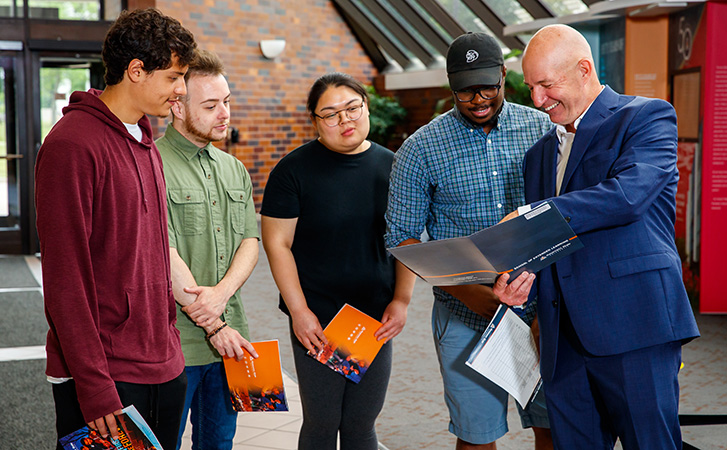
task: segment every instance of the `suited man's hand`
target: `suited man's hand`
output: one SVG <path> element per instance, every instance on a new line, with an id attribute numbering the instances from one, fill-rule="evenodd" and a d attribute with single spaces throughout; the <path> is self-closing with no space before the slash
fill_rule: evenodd
<path id="1" fill-rule="evenodd" d="M 530 290 L 535 279 L 535 274 L 524 272 L 509 284 L 507 282 L 510 277 L 507 273 L 503 274 L 498 278 L 493 287 L 493 291 L 499 298 L 501 302 L 509 306 L 517 306 L 522 305 L 527 301 Z"/>

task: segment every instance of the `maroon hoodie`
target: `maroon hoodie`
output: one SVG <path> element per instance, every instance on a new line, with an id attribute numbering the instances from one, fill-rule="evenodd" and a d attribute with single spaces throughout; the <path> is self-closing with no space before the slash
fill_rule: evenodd
<path id="1" fill-rule="evenodd" d="M 38 232 L 40 240 L 45 310 L 50 329 L 47 338 L 47 375 L 54 377 L 73 377 L 84 418 L 87 422 L 111 413 L 122 407 L 113 381 L 145 384 L 169 382 L 182 372 L 184 364 L 176 323 L 176 309 L 171 287 L 165 186 L 160 155 L 153 141 L 149 120 L 145 116 L 138 122 L 143 132 L 143 142 L 138 142 L 98 97 L 100 90 L 86 92 L 74 92 L 61 120 L 51 130 L 39 152 L 35 170 L 35 193 Z"/>

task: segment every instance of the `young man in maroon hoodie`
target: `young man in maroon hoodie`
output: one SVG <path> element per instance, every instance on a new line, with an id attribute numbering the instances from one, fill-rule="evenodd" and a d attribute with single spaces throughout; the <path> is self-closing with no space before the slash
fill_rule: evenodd
<path id="1" fill-rule="evenodd" d="M 47 339 L 47 376 L 53 387 L 59 438 L 87 424 L 104 435 L 117 436 L 115 414 L 132 403 L 147 421 L 164 448 L 175 448 L 186 384 L 170 276 L 165 186 L 160 155 L 154 143 L 148 115 L 167 116 L 178 97 L 186 93 L 184 75 L 197 47 L 193 35 L 177 21 L 153 9 L 122 12 L 105 37 L 102 55 L 106 70 L 104 91 L 74 92 L 60 120 L 46 138 L 37 158 L 35 193 L 43 275 L 45 310 L 50 328 Z"/>

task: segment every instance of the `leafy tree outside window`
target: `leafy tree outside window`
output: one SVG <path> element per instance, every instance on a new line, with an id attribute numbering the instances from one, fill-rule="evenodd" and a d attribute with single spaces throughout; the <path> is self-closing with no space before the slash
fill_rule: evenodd
<path id="1" fill-rule="evenodd" d="M 69 1 L 47 0 L 29 0 L 30 18 L 42 18 L 66 20 L 76 20 L 93 21 L 100 20 L 100 1 Z"/>

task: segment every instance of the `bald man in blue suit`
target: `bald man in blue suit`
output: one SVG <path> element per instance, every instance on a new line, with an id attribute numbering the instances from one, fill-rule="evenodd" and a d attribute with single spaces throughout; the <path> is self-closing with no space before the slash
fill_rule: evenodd
<path id="1" fill-rule="evenodd" d="M 678 181 L 676 112 L 666 101 L 621 95 L 599 83 L 589 45 L 579 32 L 562 24 L 542 28 L 530 41 L 523 57 L 523 72 L 535 105 L 546 112 L 557 126 L 530 149 L 524 160 L 525 196 L 530 205 L 520 208 L 521 213 L 547 199 L 555 203 L 585 247 L 539 273 L 530 296 L 537 295 L 540 330 L 541 367 L 555 448 L 565 450 L 613 449 L 617 437 L 625 449 L 682 449 L 678 415 L 679 387 L 677 377 L 681 359 L 681 345 L 700 335 L 682 282 L 680 259 L 674 243 L 675 195 Z"/>

